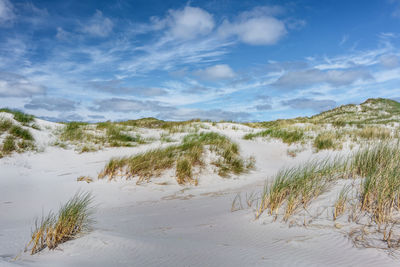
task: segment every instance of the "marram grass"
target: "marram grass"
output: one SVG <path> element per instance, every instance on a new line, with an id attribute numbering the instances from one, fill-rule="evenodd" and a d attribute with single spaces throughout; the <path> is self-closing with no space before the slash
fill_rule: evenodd
<path id="1" fill-rule="evenodd" d="M 207 149 L 216 154 L 218 158 L 213 163 L 218 170 L 219 175 L 226 176 L 232 173 L 239 174 L 252 167 L 252 162 L 244 160 L 240 155 L 238 146 L 226 137 L 217 133 L 211 132 L 210 133 L 190 134 L 185 136 L 181 144 L 152 150 L 131 157 L 115 158 L 111 159 L 99 175 L 100 179 L 107 176 L 110 180 L 120 176 L 128 178 L 138 177 L 137 183 L 148 181 L 153 177 L 160 176 L 162 172 L 171 168 L 175 168 L 176 179 L 179 184 L 185 184 L 189 183 L 197 185 L 198 181 L 193 175 L 193 167 L 202 167 L 204 164 L 204 151 Z"/>
<path id="2" fill-rule="evenodd" d="M 91 218 L 93 212 L 93 208 L 91 205 L 93 198 L 90 193 L 76 193 L 68 202 L 61 206 L 61 207 L 57 214 L 51 212 L 40 220 L 36 220 L 34 229 L 32 233 L 30 242 L 27 245 L 25 250 L 30 252 L 32 255 L 37 253 L 46 248 L 55 249 L 60 244 L 77 237 L 89 231 L 93 222 Z"/>
<path id="3" fill-rule="evenodd" d="M 366 232 L 362 229 L 360 238 L 352 239 L 358 244 L 364 243 L 368 246 L 372 246 L 370 241 L 378 237 L 386 244 L 387 248 L 400 248 L 400 237 L 398 226 L 400 222 L 400 143 L 390 142 L 382 142 L 362 148 L 347 157 L 338 158 L 307 162 L 299 166 L 281 170 L 270 184 L 265 185 L 260 201 L 257 206 L 256 219 L 265 211 L 275 217 L 282 216 L 285 222 L 300 209 L 306 209 L 312 201 L 328 190 L 338 179 L 355 179 L 361 183 L 345 186 L 341 191 L 332 205 L 333 221 L 347 213 L 349 222 L 354 221 L 363 228 L 370 229 Z M 354 237 L 354 232 L 348 235 Z M 370 240 L 368 235 L 374 235 Z M 365 218 L 361 223 L 360 217 Z M 351 191 L 351 197 L 348 196 Z"/>
<path id="4" fill-rule="evenodd" d="M 337 175 L 344 170 L 345 162 L 338 158 L 332 159 L 327 158 L 322 160 L 316 160 L 307 162 L 302 165 L 290 168 L 281 169 L 275 177 L 272 183 L 265 185 L 256 215 L 257 219 L 265 210 L 268 210 L 270 215 L 277 215 L 280 209 L 284 206 L 284 219 L 286 220 L 301 207 L 307 207 L 309 203 L 327 190 L 331 182 L 336 179 Z"/>

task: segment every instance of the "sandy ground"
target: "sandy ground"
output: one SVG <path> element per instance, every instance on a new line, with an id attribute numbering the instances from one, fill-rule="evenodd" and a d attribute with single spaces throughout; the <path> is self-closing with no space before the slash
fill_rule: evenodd
<path id="1" fill-rule="evenodd" d="M 176 184 L 170 172 L 148 184 L 137 186 L 135 181 L 118 180 L 110 182 L 102 180 L 93 183 L 77 182 L 76 177 L 83 175 L 96 176 L 112 156 L 130 155 L 161 145 L 157 142 L 133 148 L 108 149 L 98 152 L 79 154 L 72 150 L 50 147 L 41 152 L 20 154 L 0 159 L 0 266 L 399 266 L 399 259 L 391 258 L 387 253 L 374 249 L 356 249 L 346 235 L 339 231 L 322 228 L 291 227 L 281 222 L 268 223 L 264 219 L 255 220 L 253 209 L 247 209 L 231 212 L 232 201 L 238 192 L 260 192 L 265 181 L 282 167 L 296 164 L 312 157 L 324 157 L 309 150 L 302 152 L 294 159 L 287 155 L 287 146 L 277 141 L 248 141 L 240 139 L 246 131 L 220 128 L 210 129 L 225 134 L 238 143 L 244 156 L 255 156 L 257 169 L 241 176 L 224 179 L 211 172 L 203 172 L 198 187 L 183 187 Z M 52 210 L 56 210 L 78 190 L 91 191 L 95 197 L 96 212 L 94 230 L 89 234 L 61 245 L 54 251 L 45 250 L 33 256 L 23 252 L 24 245 L 28 242 L 35 218 Z M 169 185 L 157 185 L 162 181 L 168 181 Z"/>

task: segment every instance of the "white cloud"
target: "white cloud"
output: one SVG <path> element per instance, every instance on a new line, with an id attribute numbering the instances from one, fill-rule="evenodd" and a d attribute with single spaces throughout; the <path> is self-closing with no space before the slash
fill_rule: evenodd
<path id="1" fill-rule="evenodd" d="M 394 4 L 392 15 L 394 17 L 400 17 L 400 1 L 398 0 L 390 0 L 390 3 Z"/>
<path id="2" fill-rule="evenodd" d="M 317 84 L 321 84 L 325 83 L 334 86 L 342 86 L 351 84 L 358 80 L 367 80 L 372 78 L 369 72 L 365 70 L 335 70 L 323 71 L 316 69 L 308 69 L 306 70 L 294 71 L 283 74 L 277 81 L 272 84 L 277 87 L 285 89 L 293 89 L 312 86 Z"/>
<path id="3" fill-rule="evenodd" d="M 239 111 L 239 112 L 223 110 L 219 109 L 204 110 L 198 109 L 177 109 L 168 112 L 159 114 L 161 119 L 184 120 L 195 119 L 193 118 L 200 119 L 205 119 L 215 121 L 226 120 L 241 121 L 245 121 L 251 117 L 250 113 L 244 112 Z"/>
<path id="4" fill-rule="evenodd" d="M 0 26 L 3 25 L 7 25 L 7 23 L 11 22 L 15 17 L 15 15 L 13 11 L 13 5 L 8 1 L 10 0 L 0 0 Z"/>
<path id="5" fill-rule="evenodd" d="M 349 35 L 345 34 L 346 35 L 343 35 L 341 40 L 339 44 L 341 46 L 345 44 L 348 40 L 349 39 Z"/>
<path id="6" fill-rule="evenodd" d="M 43 94 L 45 93 L 46 89 L 42 86 L 33 83 L 29 80 L 23 76 L 11 73 L 4 72 L 0 72 L 0 97 L 29 97 L 34 95 Z"/>
<path id="7" fill-rule="evenodd" d="M 398 56 L 394 55 L 384 55 L 379 58 L 380 59 L 380 63 L 386 68 L 392 69 L 390 68 L 397 68 L 395 67 L 399 66 L 399 60 Z"/>
<path id="8" fill-rule="evenodd" d="M 223 64 L 219 64 L 194 72 L 194 74 L 204 80 L 208 80 L 213 81 L 221 80 L 230 79 L 235 77 L 235 72 L 231 69 L 229 65 Z"/>
<path id="9" fill-rule="evenodd" d="M 271 16 L 271 14 L 276 14 L 279 10 L 267 9 L 260 7 L 248 12 L 244 12 L 238 17 L 236 21 L 232 22 L 225 20 L 219 28 L 218 31 L 219 35 L 223 38 L 228 38 L 232 36 L 236 36 L 240 40 L 245 43 L 253 45 L 271 45 L 277 43 L 287 32 L 284 22 Z"/>
<path id="10" fill-rule="evenodd" d="M 211 14 L 200 8 L 187 6 L 181 10 L 169 10 L 170 16 L 168 22 L 170 29 L 170 33 L 175 37 L 179 39 L 191 39 L 209 34 L 213 29 L 215 25 L 213 17 Z"/>
<path id="11" fill-rule="evenodd" d="M 283 106 L 290 106 L 291 108 L 298 109 L 309 109 L 320 112 L 334 108 L 336 106 L 336 102 L 332 100 L 318 100 L 306 98 L 294 98 L 296 99 L 291 99 L 287 101 L 282 101 Z"/>
<path id="12" fill-rule="evenodd" d="M 77 106 L 77 102 L 67 99 L 63 98 L 49 97 L 41 97 L 39 98 L 35 98 L 31 99 L 29 103 L 25 104 L 24 108 L 34 110 L 41 109 L 51 111 L 70 111 L 75 110 Z"/>
<path id="13" fill-rule="evenodd" d="M 400 68 L 394 68 L 396 69 L 392 69 L 381 71 L 375 72 L 374 75 L 374 79 L 377 81 L 375 82 L 381 83 L 393 80 L 398 80 L 400 76 Z"/>
<path id="14" fill-rule="evenodd" d="M 95 101 L 95 106 L 91 110 L 106 112 L 104 111 L 120 112 L 124 113 L 131 112 L 153 112 L 170 111 L 175 109 L 174 107 L 166 106 L 157 101 L 142 101 L 134 99 L 116 98 L 112 98 L 110 99 L 106 99 Z"/>
<path id="15" fill-rule="evenodd" d="M 70 40 L 74 37 L 73 36 L 70 32 L 65 31 L 62 27 L 57 27 L 57 29 L 56 38 L 60 40 Z"/>
<path id="16" fill-rule="evenodd" d="M 109 35 L 111 32 L 113 28 L 113 22 L 108 18 L 103 16 L 102 12 L 98 10 L 97 10 L 93 17 L 89 20 L 87 24 L 83 26 L 82 31 L 83 32 L 89 34 L 93 36 L 101 37 L 105 37 Z"/>

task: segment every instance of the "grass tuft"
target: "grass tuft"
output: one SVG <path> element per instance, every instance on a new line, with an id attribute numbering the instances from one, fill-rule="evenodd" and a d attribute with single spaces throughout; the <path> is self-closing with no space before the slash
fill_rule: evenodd
<path id="1" fill-rule="evenodd" d="M 15 144 L 15 138 L 12 136 L 10 135 L 6 137 L 3 143 L 2 152 L 5 154 L 9 154 L 17 149 L 17 148 Z"/>
<path id="2" fill-rule="evenodd" d="M 50 212 L 47 216 L 43 217 L 40 221 L 36 220 L 34 229 L 31 236 L 31 240 L 27 245 L 25 251 L 30 250 L 32 255 L 37 253 L 46 248 L 55 249 L 60 244 L 77 237 L 81 234 L 88 232 L 92 223 L 91 215 L 93 213 L 91 205 L 93 199 L 90 193 L 76 193 L 69 201 L 63 205 L 61 207 L 57 214 Z"/>
<path id="3" fill-rule="evenodd" d="M 248 140 L 250 140 L 256 137 L 264 137 L 269 136 L 273 138 L 281 139 L 284 143 L 290 144 L 301 141 L 303 139 L 304 135 L 304 131 L 303 131 L 299 129 L 294 130 L 290 130 L 275 128 L 271 128 L 257 133 L 253 133 L 247 134 L 243 137 L 243 139 Z"/>
<path id="4" fill-rule="evenodd" d="M 284 220 L 286 220 L 300 207 L 305 207 L 314 199 L 326 191 L 331 181 L 335 179 L 337 174 L 344 169 L 344 162 L 338 158 L 332 160 L 328 158 L 327 159 L 311 161 L 299 166 L 280 170 L 271 184 L 266 184 L 263 191 L 262 198 L 257 211 L 256 217 L 259 217 L 265 210 L 269 210 L 269 215 L 277 215 L 280 208 L 286 203 Z"/>
<path id="5" fill-rule="evenodd" d="M 231 173 L 239 174 L 248 168 L 252 167 L 253 162 L 247 163 L 240 157 L 238 146 L 230 141 L 227 137 L 212 132 L 210 133 L 190 134 L 185 136 L 181 144 L 153 150 L 130 157 L 118 158 L 111 159 L 99 175 L 100 179 L 107 176 L 112 179 L 119 175 L 124 176 L 128 179 L 138 176 L 138 182 L 148 181 L 153 177 L 160 176 L 163 171 L 175 167 L 176 179 L 179 184 L 191 183 L 197 185 L 197 179 L 193 178 L 193 167 L 198 166 L 200 167 L 204 165 L 203 154 L 206 148 L 215 153 L 219 158 L 212 163 L 217 167 L 219 175 L 225 176 Z"/>
<path id="6" fill-rule="evenodd" d="M 351 188 L 350 186 L 344 186 L 340 192 L 334 205 L 333 219 L 335 220 L 343 214 L 346 208 L 346 204 L 348 199 L 348 194 Z"/>
<path id="7" fill-rule="evenodd" d="M 29 130 L 24 129 L 21 127 L 17 125 L 13 125 L 10 130 L 9 133 L 16 137 L 20 138 L 27 141 L 33 141 L 34 139 L 32 135 L 29 131 Z"/>
<path id="8" fill-rule="evenodd" d="M 333 149 L 336 147 L 335 140 L 335 135 L 331 133 L 320 133 L 315 139 L 313 145 L 317 150 L 318 151 L 320 150 Z"/>

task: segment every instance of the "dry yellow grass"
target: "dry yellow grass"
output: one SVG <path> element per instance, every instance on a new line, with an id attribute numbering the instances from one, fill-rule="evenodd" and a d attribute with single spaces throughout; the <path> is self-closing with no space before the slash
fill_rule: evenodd
<path id="1" fill-rule="evenodd" d="M 31 236 L 31 240 L 27 245 L 25 249 L 27 251 L 29 250 L 32 255 L 37 253 L 46 248 L 53 249 L 57 247 L 60 244 L 75 238 L 79 235 L 84 233 L 90 230 L 90 225 L 92 221 L 91 217 L 92 213 L 92 208 L 90 205 L 93 199 L 90 193 L 76 193 L 66 204 L 62 205 L 57 215 L 51 212 L 47 216 L 42 218 L 40 222 L 36 219 L 35 228 Z"/>
<path id="2" fill-rule="evenodd" d="M 88 183 L 94 182 L 92 181 L 94 180 L 90 177 L 88 176 L 81 176 L 77 178 L 78 183 L 79 182 L 84 181 Z"/>

